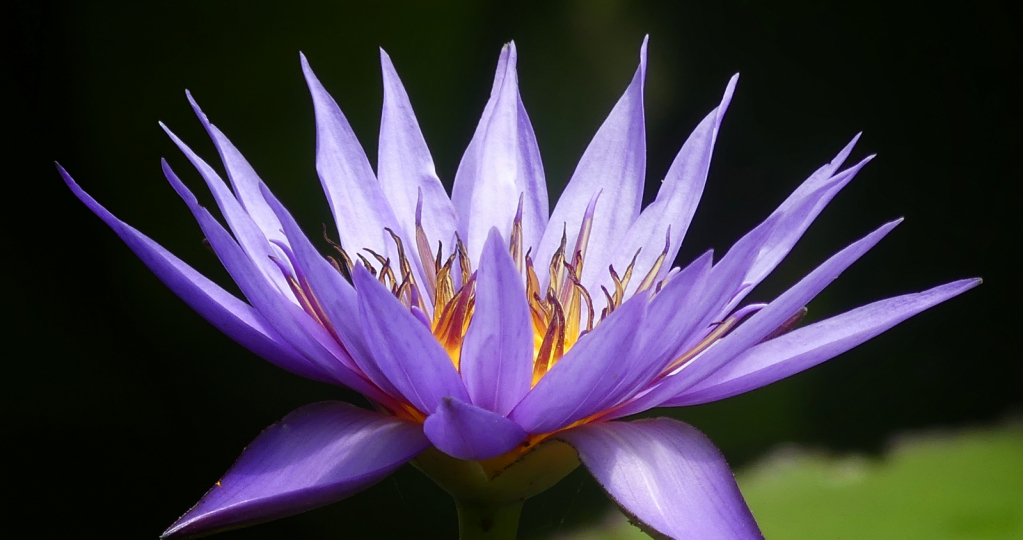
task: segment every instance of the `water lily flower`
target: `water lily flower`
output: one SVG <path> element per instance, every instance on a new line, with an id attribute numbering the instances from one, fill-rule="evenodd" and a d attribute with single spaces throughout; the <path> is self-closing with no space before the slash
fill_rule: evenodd
<path id="1" fill-rule="evenodd" d="M 227 226 L 222 225 L 163 162 L 164 174 L 196 218 L 208 242 L 245 297 L 235 297 L 104 208 L 57 166 L 73 193 L 113 229 L 165 284 L 221 331 L 266 360 L 294 374 L 359 391 L 376 406 L 372 411 L 339 402 L 320 402 L 300 408 L 261 433 L 209 492 L 163 534 L 166 538 L 202 534 L 286 516 L 342 499 L 381 479 L 410 461 L 455 496 L 463 538 L 513 538 L 523 500 L 549 487 L 582 463 L 626 514 L 648 531 L 675 539 L 762 538 L 721 453 L 700 431 L 675 419 L 620 420 L 651 408 L 702 404 L 750 391 L 828 360 L 921 311 L 974 287 L 980 280 L 968 279 L 881 301 L 793 330 L 809 301 L 899 224 L 889 222 L 838 252 L 768 304 L 746 304 L 743 300 L 782 260 L 825 206 L 871 158 L 841 169 L 857 138 L 806 180 L 778 209 L 716 260 L 709 251 L 682 268 L 672 267 L 704 188 L 719 128 L 738 81 L 730 79 L 719 104 L 697 125 L 664 176 L 654 202 L 640 208 L 646 171 L 643 91 L 647 64 L 644 40 L 636 74 L 589 145 L 551 213 L 539 149 L 517 87 L 515 44 L 502 48 L 490 98 L 457 171 L 450 198 L 441 184 L 407 95 L 387 54 L 381 51 L 384 93 L 376 174 L 344 115 L 302 56 L 302 66 L 313 100 L 317 128 L 316 166 L 338 229 L 307 235 L 232 144 L 188 96 L 219 153 L 231 185 L 164 125 L 164 129 L 205 179 Z"/>

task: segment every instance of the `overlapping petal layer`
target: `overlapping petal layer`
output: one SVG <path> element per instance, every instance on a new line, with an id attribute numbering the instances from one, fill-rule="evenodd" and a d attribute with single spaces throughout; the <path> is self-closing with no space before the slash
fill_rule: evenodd
<path id="1" fill-rule="evenodd" d="M 317 123 L 316 166 L 341 239 L 328 259 L 227 138 L 187 95 L 222 159 L 230 184 L 167 128 L 167 133 L 204 178 L 228 227 L 222 226 L 163 162 L 164 175 L 195 217 L 207 240 L 248 302 L 236 298 L 103 208 L 58 167 L 66 183 L 177 295 L 231 338 L 279 367 L 309 378 L 354 389 L 373 401 L 381 413 L 335 403 L 320 403 L 299 409 L 258 437 L 224 478 L 166 534 L 175 536 L 209 532 L 290 514 L 344 497 L 382 477 L 431 445 L 457 460 L 516 460 L 546 439 L 567 441 L 613 499 L 652 531 L 673 538 L 761 538 L 721 455 L 704 436 L 687 424 L 665 419 L 628 423 L 611 421 L 655 407 L 703 404 L 758 388 L 832 358 L 915 314 L 976 286 L 980 280 L 966 280 L 874 303 L 785 334 L 807 303 L 898 224 L 890 222 L 836 254 L 769 304 L 744 304 L 745 297 L 780 263 L 823 209 L 872 157 L 841 171 L 859 136 L 813 174 L 763 222 L 735 243 L 717 263 L 709 251 L 684 268 L 672 267 L 700 199 L 723 118 L 735 92 L 737 76 L 728 81 L 722 98 L 681 147 L 651 205 L 641 209 L 646 169 L 644 102 L 648 44 L 644 39 L 635 76 L 589 144 L 548 221 L 548 198 L 538 145 L 519 92 L 514 43 L 502 48 L 489 101 L 459 166 L 450 199 L 444 191 L 407 94 L 388 55 L 381 50 L 384 96 L 377 175 L 341 110 L 301 56 Z"/>

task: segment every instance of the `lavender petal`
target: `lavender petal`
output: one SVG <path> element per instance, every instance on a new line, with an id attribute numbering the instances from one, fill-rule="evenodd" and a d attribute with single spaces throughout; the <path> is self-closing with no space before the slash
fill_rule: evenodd
<path id="1" fill-rule="evenodd" d="M 354 283 L 359 296 L 361 325 L 367 342 L 370 346 L 378 367 L 410 404 L 423 413 L 432 414 L 442 399 L 446 397 L 454 397 L 467 402 L 469 397 L 451 359 L 428 329 L 388 290 L 361 265 L 357 265 L 353 272 Z"/>
<path id="2" fill-rule="evenodd" d="M 502 415 L 461 401 L 455 398 L 444 398 L 432 415 L 427 418 L 423 426 L 425 434 L 438 449 L 453 457 L 464 460 L 484 460 L 499 456 L 513 449 L 526 438 L 527 434 L 516 423 Z"/>
<path id="3" fill-rule="evenodd" d="M 752 347 L 691 388 L 663 404 L 667 406 L 694 405 L 719 400 L 762 387 L 822 363 L 878 335 L 912 316 L 981 284 L 979 279 L 964 279 L 917 293 L 904 295 L 875 302 L 796 330 Z"/>
<path id="4" fill-rule="evenodd" d="M 575 447 L 582 462 L 618 506 L 644 531 L 675 540 L 731 539 L 750 540 L 763 538 L 724 458 L 709 439 L 693 427 L 674 419 L 658 418 L 631 422 L 609 422 L 589 424 L 560 433 L 556 437 Z"/>
<path id="5" fill-rule="evenodd" d="M 378 164 L 377 170 L 381 189 L 389 202 L 404 232 L 403 237 L 414 240 L 416 236 L 416 209 L 421 196 L 422 227 L 434 247 L 439 241 L 450 248 L 454 246 L 456 227 L 456 216 L 454 207 L 436 173 L 434 163 L 417 121 L 407 94 L 388 55 L 382 48 L 380 52 L 384 89 L 383 106 L 379 141 Z M 433 265 L 433 260 L 421 261 L 417 250 L 409 248 L 408 253 L 421 265 Z"/>
<path id="6" fill-rule="evenodd" d="M 544 264 L 549 261 L 560 245 L 563 231 L 567 234 L 568 246 L 575 245 L 586 208 L 595 194 L 601 192 L 594 214 L 592 228 L 581 283 L 592 291 L 599 291 L 597 283 L 602 281 L 614 248 L 622 239 L 639 214 L 645 177 L 646 154 L 643 94 L 647 63 L 647 44 L 648 38 L 644 38 L 640 51 L 639 65 L 631 82 L 585 150 L 570 180 L 558 201 L 534 258 Z M 547 285 L 547 276 L 541 276 L 541 289 Z"/>
<path id="7" fill-rule="evenodd" d="M 301 407 L 265 430 L 249 445 L 231 468 L 202 499 L 163 534 L 161 538 L 177 538 L 249 525 L 298 513 L 345 498 L 379 481 L 428 447 L 429 443 L 418 425 L 340 402 L 321 402 Z"/>
<path id="8" fill-rule="evenodd" d="M 503 238 L 495 228 L 491 230 L 482 254 L 477 275 L 474 314 L 463 341 L 460 358 L 461 375 L 473 404 L 505 416 L 530 389 L 533 364 L 533 330 L 523 282 Z"/>
<path id="9" fill-rule="evenodd" d="M 79 199 L 114 231 L 156 276 L 187 304 L 218 329 L 254 353 L 281 368 L 308 378 L 337 385 L 337 380 L 307 360 L 278 334 L 259 312 L 206 278 L 154 241 L 118 219 L 78 186 L 70 176 L 61 166 L 57 165 L 58 170 L 68 186 Z"/>
<path id="10" fill-rule="evenodd" d="M 460 225 L 471 261 L 478 261 L 490 229 L 494 227 L 509 236 L 521 196 L 523 200 L 522 235 L 525 250 L 536 247 L 547 223 L 548 203 L 544 173 L 534 133 L 518 90 L 516 67 L 517 54 L 514 43 L 509 43 L 504 75 L 482 132 L 477 129 L 478 142 L 475 138 L 456 175 L 456 187 L 459 191 L 456 203 L 468 203 L 468 207 L 458 206 Z M 468 157 L 470 149 L 476 154 Z"/>

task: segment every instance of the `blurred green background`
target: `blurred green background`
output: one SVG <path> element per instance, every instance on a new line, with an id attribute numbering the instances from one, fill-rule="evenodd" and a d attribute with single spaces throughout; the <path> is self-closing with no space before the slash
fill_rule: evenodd
<path id="1" fill-rule="evenodd" d="M 762 390 L 715 404 L 666 412 L 704 430 L 725 452 L 768 538 L 1017 538 L 1023 536 L 1020 434 L 1010 421 L 1023 411 L 1023 363 L 1019 351 L 1017 267 L 1023 86 L 1020 8 L 1015 2 L 728 0 L 713 2 L 562 1 L 558 2 L 54 2 L 13 0 L 1 15 L 4 195 L 0 240 L 9 253 L 3 266 L 5 373 L 0 379 L 8 492 L 16 500 L 4 513 L 48 536 L 91 534 L 115 538 L 154 538 L 202 495 L 260 430 L 302 404 L 325 399 L 361 400 L 353 394 L 283 373 L 222 336 L 164 288 L 111 232 L 68 192 L 52 167 L 55 158 L 106 207 L 220 283 L 230 284 L 183 205 L 162 178 L 157 160 L 165 156 L 191 187 L 202 182 L 155 123 L 160 119 L 212 162 L 216 155 L 183 96 L 187 87 L 310 232 L 331 219 L 315 174 L 313 112 L 297 60 L 302 50 L 346 114 L 374 164 L 381 95 L 377 46 L 386 48 L 403 79 L 441 175 L 448 187 L 487 97 L 500 46 L 513 38 L 518 46 L 521 92 L 539 142 L 553 202 L 587 143 L 632 76 L 643 34 L 651 34 L 647 91 L 648 199 L 689 131 L 715 105 L 731 73 L 743 73 L 720 136 L 706 192 L 678 261 L 682 264 L 711 246 L 721 253 L 860 130 L 866 132 L 851 159 L 880 154 L 821 216 L 788 259 L 751 299 L 768 300 L 835 251 L 886 220 L 905 215 L 906 223 L 809 305 L 811 321 L 874 300 L 969 276 L 984 276 L 985 284 L 822 366 Z M 221 538 L 454 538 L 454 509 L 446 495 L 412 469 L 407 469 L 345 502 L 284 520 L 225 534 Z M 617 535 L 604 494 L 582 470 L 526 505 L 521 538 L 555 538 L 589 526 Z M 820 491 L 849 465 L 856 480 L 826 497 Z M 919 529 L 951 507 L 961 510 L 949 528 Z M 945 434 L 887 448 L 902 436 L 936 430 Z M 778 455 L 781 444 L 803 449 Z"/>

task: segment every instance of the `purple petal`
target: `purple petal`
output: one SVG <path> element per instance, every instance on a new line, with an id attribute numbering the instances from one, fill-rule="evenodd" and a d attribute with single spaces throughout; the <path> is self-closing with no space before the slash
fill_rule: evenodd
<path id="1" fill-rule="evenodd" d="M 210 122 L 190 93 L 186 90 L 186 95 L 196 114 L 212 139 L 224 164 L 227 174 L 239 202 L 246 212 L 258 226 L 266 238 L 272 241 L 287 242 L 282 232 L 281 224 L 260 193 L 259 187 L 262 182 L 251 166 L 238 150 L 222 132 Z"/>
<path id="2" fill-rule="evenodd" d="M 200 274 L 154 241 L 118 219 L 80 188 L 65 170 L 57 164 L 58 170 L 72 192 L 116 233 L 153 273 L 184 301 L 219 330 L 251 351 L 277 366 L 310 379 L 337 384 L 337 380 L 309 362 L 282 338 L 257 311 Z"/>
<path id="3" fill-rule="evenodd" d="M 466 246 L 471 261 L 478 261 L 490 229 L 495 227 L 504 234 L 509 234 L 517 211 L 519 198 L 523 198 L 522 232 L 524 246 L 527 250 L 537 245 L 547 223 L 548 205 L 545 179 L 535 135 L 518 92 L 516 69 L 516 51 L 514 43 L 509 43 L 504 75 L 485 128 L 477 131 L 478 143 L 469 145 L 476 156 L 464 158 L 455 177 L 460 196 L 454 199 L 456 203 L 468 203 L 468 207 L 457 206 L 461 228 L 465 233 Z"/>
<path id="4" fill-rule="evenodd" d="M 293 217 L 264 184 L 261 192 L 279 219 L 295 254 L 296 262 L 304 277 L 309 282 L 316 304 L 321 307 L 346 352 L 362 372 L 378 387 L 393 397 L 398 397 L 398 393 L 376 365 L 367 345 L 359 324 L 358 300 L 355 289 L 319 253 L 301 230 Z"/>
<path id="5" fill-rule="evenodd" d="M 392 401 L 378 389 L 348 367 L 352 361 L 323 327 L 298 306 L 287 299 L 263 279 L 253 262 L 229 234 L 196 199 L 165 164 L 164 171 L 169 181 L 191 210 L 217 256 L 245 296 L 281 337 L 312 363 L 339 382 L 379 403 L 387 403 Z"/>
<path id="6" fill-rule="evenodd" d="M 658 418 L 633 422 L 613 422 L 589 424 L 556 435 L 577 450 L 581 461 L 619 507 L 645 531 L 676 540 L 727 539 L 731 540 L 762 539 L 762 535 L 740 492 L 732 474 L 722 455 L 708 438 L 691 426 L 672 419 Z"/>
<path id="7" fill-rule="evenodd" d="M 231 468 L 202 499 L 163 534 L 163 538 L 182 537 L 249 525 L 298 513 L 345 498 L 382 479 L 430 446 L 419 425 L 338 402 L 320 402 L 300 408 L 265 430 L 249 445 Z"/>
<path id="8" fill-rule="evenodd" d="M 353 277 L 359 297 L 360 315 L 364 334 L 380 369 L 408 402 L 423 413 L 432 414 L 442 399 L 446 397 L 454 397 L 464 401 L 470 400 L 451 359 L 430 331 L 396 298 L 360 264 L 354 268 Z"/>
<path id="9" fill-rule="evenodd" d="M 432 415 L 427 418 L 423 426 L 425 434 L 438 449 L 455 458 L 472 461 L 490 459 L 501 455 L 513 449 L 526 438 L 527 434 L 514 422 L 499 414 L 461 401 L 455 398 L 444 398 Z"/>
<path id="10" fill-rule="evenodd" d="M 496 229 L 491 229 L 480 260 L 477 276 L 474 314 L 463 341 L 460 358 L 461 375 L 473 404 L 505 416 L 530 389 L 533 364 L 533 335 L 531 317 L 522 280 L 504 240 Z"/>
<path id="11" fill-rule="evenodd" d="M 886 224 L 833 256 L 764 308 L 757 312 L 701 355 L 687 363 L 679 370 L 661 380 L 653 390 L 615 413 L 615 418 L 657 406 L 699 383 L 734 358 L 766 337 L 799 310 L 900 223 L 901 219 Z"/>
<path id="12" fill-rule="evenodd" d="M 294 299 L 292 292 L 280 268 L 270 257 L 280 257 L 280 252 L 274 249 L 261 229 L 242 207 L 234 195 L 216 172 L 167 127 L 161 123 L 163 129 L 201 174 L 212 193 L 224 217 L 243 250 L 247 253 L 266 280 L 273 284 L 279 292 L 289 299 Z M 165 163 L 164 170 L 169 169 Z"/>
<path id="13" fill-rule="evenodd" d="M 661 253 L 660 247 L 670 230 L 670 244 L 657 279 L 663 279 L 671 267 L 689 227 L 701 197 L 710 167 L 713 150 L 720 126 L 735 89 L 739 75 L 734 75 L 729 82 L 720 103 L 697 127 L 686 141 L 672 163 L 662 183 L 655 200 L 643 210 L 613 253 L 612 262 L 617 270 L 628 266 L 637 249 L 641 249 L 636 260 L 634 274 L 641 278 L 632 280 L 628 292 L 634 291 L 653 266 Z M 607 286 L 612 285 L 603 273 L 599 282 Z"/>
<path id="14" fill-rule="evenodd" d="M 402 232 L 361 145 L 334 99 L 329 95 L 313 72 L 303 54 L 300 61 L 313 99 L 317 125 L 316 167 L 333 214 L 342 244 L 351 253 L 367 248 L 390 257 L 392 261 L 398 260 L 392 241 L 384 229 L 388 227 L 398 233 Z"/>
<path id="15" fill-rule="evenodd" d="M 500 96 L 512 46 L 507 43 L 500 52 L 490 96 L 485 106 L 478 124 L 472 138 L 465 151 L 456 173 L 453 185 L 451 199 L 461 224 L 468 218 L 472 204 L 472 197 L 478 172 L 481 146 L 496 104 Z"/>
<path id="16" fill-rule="evenodd" d="M 838 167 L 837 161 L 847 155 L 856 139 L 854 138 L 832 163 L 824 167 L 808 179 L 770 216 L 777 217 L 779 222 L 773 233 L 765 242 L 757 259 L 750 268 L 743 282 L 745 286 L 742 293 L 735 296 L 724 311 L 730 311 L 783 260 L 813 221 L 840 190 L 846 186 L 855 176 L 875 156 L 869 156 L 850 168 L 832 177 L 821 179 L 822 173 Z"/>
<path id="17" fill-rule="evenodd" d="M 439 241 L 450 248 L 453 244 L 456 227 L 456 217 L 454 208 L 437 176 L 431 155 L 423 136 L 406 92 L 388 55 L 380 49 L 384 88 L 383 107 L 379 141 L 378 174 L 380 185 L 404 232 L 404 238 L 416 239 L 416 207 L 421 193 L 422 199 L 422 226 L 433 247 Z M 418 250 L 408 249 L 409 253 L 418 261 Z M 421 264 L 434 264 L 431 260 Z"/>
<path id="18" fill-rule="evenodd" d="M 618 401 L 643 377 L 643 373 L 633 367 L 633 360 L 636 356 L 636 342 L 646 314 L 647 301 L 645 295 L 639 295 L 622 305 L 592 331 L 583 336 L 565 355 L 535 386 L 510 413 L 509 417 L 531 434 L 546 433 L 555 431 L 603 410 Z"/>
<path id="19" fill-rule="evenodd" d="M 966 279 L 933 288 L 923 292 L 895 297 L 873 303 L 799 329 L 751 348 L 679 396 L 667 402 L 663 406 L 693 405 L 719 400 L 746 392 L 780 380 L 826 361 L 874 337 L 914 315 L 979 285 L 980 279 Z"/>
<path id="20" fill-rule="evenodd" d="M 645 177 L 646 154 L 643 93 L 647 62 L 647 44 L 648 38 L 644 38 L 640 53 L 639 65 L 632 81 L 588 146 L 580 160 L 574 173 L 559 199 L 534 259 L 544 265 L 550 260 L 560 244 L 563 232 L 567 233 L 568 246 L 575 245 L 586 208 L 595 194 L 601 192 L 594 215 L 581 283 L 589 289 L 599 291 L 598 276 L 606 275 L 613 248 L 621 241 L 639 214 Z M 547 275 L 541 277 L 541 287 L 546 286 Z"/>
<path id="21" fill-rule="evenodd" d="M 680 345 L 686 342 L 693 333 L 699 330 L 698 326 L 702 319 L 700 311 L 689 306 L 698 306 L 701 292 L 706 289 L 712 274 L 712 263 L 713 253 L 708 251 L 669 280 L 650 302 L 646 322 L 642 329 L 644 345 L 643 361 L 659 371 L 676 356 L 676 352 Z"/>

